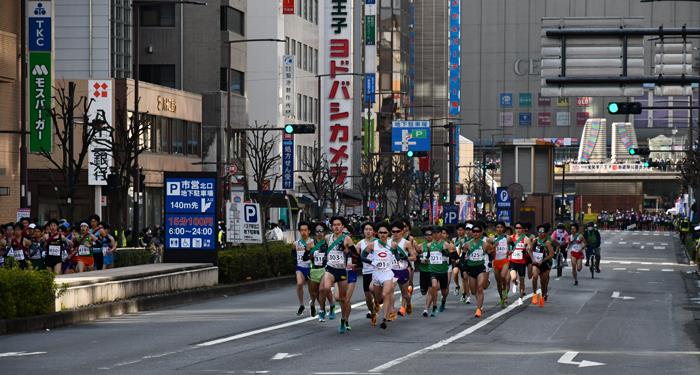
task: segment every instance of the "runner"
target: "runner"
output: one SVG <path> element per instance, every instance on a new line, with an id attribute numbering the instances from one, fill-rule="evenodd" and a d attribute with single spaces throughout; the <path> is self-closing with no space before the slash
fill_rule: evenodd
<path id="1" fill-rule="evenodd" d="M 428 255 L 429 253 L 429 249 L 432 243 L 433 231 L 433 227 L 424 227 L 422 229 L 425 239 L 425 240 L 421 246 L 417 248 L 418 258 L 416 267 L 420 274 L 419 279 L 419 286 L 421 295 L 425 296 L 425 308 L 422 314 L 424 317 L 428 317 L 428 311 L 430 307 L 430 299 L 427 295 L 431 287 L 431 272 Z"/>
<path id="2" fill-rule="evenodd" d="M 408 309 L 411 304 L 411 296 L 408 289 L 410 273 L 409 270 L 409 262 L 416 260 L 416 254 L 411 243 L 402 237 L 403 233 L 404 225 L 401 221 L 397 221 L 391 224 L 391 237 L 387 244 L 390 248 L 396 259 L 392 265 L 392 270 L 399 286 L 402 295 L 401 304 L 399 311 L 399 315 L 405 317 Z M 395 311 L 390 317 L 394 318 Z"/>
<path id="3" fill-rule="evenodd" d="M 102 239 L 102 249 L 103 257 L 104 269 L 109 269 L 113 268 L 114 264 L 114 255 L 116 252 L 116 241 L 110 233 L 111 229 L 109 225 L 103 222 L 102 224 L 104 235 Z"/>
<path id="4" fill-rule="evenodd" d="M 31 263 L 33 269 L 41 270 L 45 268 L 44 259 L 44 254 L 43 247 L 41 241 L 43 233 L 41 228 L 32 223 L 33 224 L 29 224 L 29 228 L 31 231 L 29 232 L 30 238 L 31 243 L 29 249 L 29 259 Z"/>
<path id="5" fill-rule="evenodd" d="M 403 236 L 411 245 L 414 251 L 416 256 L 416 261 L 418 258 L 417 253 L 418 245 L 412 233 L 411 225 L 410 220 L 406 219 L 403 221 L 404 225 Z M 408 288 L 409 298 L 413 297 L 412 296 L 413 290 L 413 284 L 415 265 L 415 261 L 409 261 L 409 275 Z M 406 313 L 410 315 L 412 312 L 412 302 L 407 306 Z"/>
<path id="6" fill-rule="evenodd" d="M 331 307 L 335 304 L 332 293 L 320 294 L 320 284 L 322 283 L 327 260 L 327 252 L 328 248 L 326 240 L 326 235 L 327 227 L 322 221 L 315 225 L 314 233 L 315 233 L 314 246 L 310 249 L 306 248 L 302 260 L 306 261 L 310 261 L 311 265 L 309 280 L 309 293 L 311 297 L 310 305 L 313 317 L 315 301 L 318 300 L 320 309 L 319 314 L 319 322 L 324 322 L 326 315 L 325 302 L 327 298 Z"/>
<path id="7" fill-rule="evenodd" d="M 512 247 L 512 238 L 505 234 L 506 226 L 504 222 L 498 222 L 496 226 L 496 233 L 495 237 L 491 239 L 491 243 L 495 250 L 493 264 L 494 273 L 499 294 L 501 307 L 505 307 L 507 301 L 510 281 L 509 262 L 508 256 Z"/>
<path id="8" fill-rule="evenodd" d="M 384 222 L 377 224 L 376 231 L 378 238 L 368 246 L 367 256 L 362 258 L 362 262 L 369 263 L 374 267 L 373 278 L 373 282 L 374 300 L 383 302 L 383 318 L 379 328 L 387 329 L 387 322 L 392 320 L 391 317 L 393 312 L 394 306 L 393 296 L 395 277 L 391 267 L 395 260 L 394 252 L 392 252 L 388 243 L 388 238 L 390 230 L 390 225 Z M 377 309 L 374 314 L 378 313 Z"/>
<path id="9" fill-rule="evenodd" d="M 320 289 L 321 295 L 332 293 L 332 285 L 337 282 L 340 299 L 338 298 L 342 311 L 341 319 L 338 331 L 342 334 L 346 332 L 346 324 L 350 308 L 350 303 L 346 297 L 347 293 L 348 277 L 346 269 L 347 265 L 347 259 L 351 251 L 355 252 L 355 247 L 350 236 L 344 233 L 346 224 L 344 218 L 338 216 L 331 218 L 332 232 L 326 240 L 329 244 L 328 248 L 326 270 Z M 335 304 L 331 308 L 329 318 L 334 320 L 335 316 Z"/>
<path id="10" fill-rule="evenodd" d="M 89 233 L 96 238 L 92 245 L 92 254 L 94 261 L 94 269 L 99 270 L 103 269 L 104 264 L 103 257 L 103 251 L 102 240 L 105 235 L 102 225 L 100 223 L 100 217 L 97 215 L 92 215 L 89 219 L 90 228 Z"/>
<path id="11" fill-rule="evenodd" d="M 430 265 L 431 277 L 432 286 L 428 297 L 432 306 L 431 317 L 437 316 L 437 312 L 441 312 L 445 310 L 446 301 L 449 294 L 449 279 L 448 274 L 450 261 L 458 258 L 457 254 L 453 246 L 446 242 L 446 230 L 442 227 L 438 227 L 433 232 L 433 240 L 428 250 L 428 257 Z M 438 288 L 442 293 L 442 299 L 439 310 L 437 306 L 438 292 Z"/>
<path id="12" fill-rule="evenodd" d="M 488 288 L 488 274 L 485 264 L 485 253 L 489 253 L 493 252 L 492 246 L 489 242 L 484 240 L 483 227 L 477 223 L 472 226 L 472 238 L 464 244 L 462 255 L 463 262 L 466 266 L 464 268 L 464 272 L 469 279 L 469 284 L 471 289 L 471 293 L 476 296 L 477 309 L 476 307 L 475 317 L 480 318 L 482 315 L 482 311 L 484 299 L 484 290 Z"/>
<path id="13" fill-rule="evenodd" d="M 345 317 L 345 327 L 347 331 L 351 331 L 352 329 L 349 323 L 349 318 L 352 307 L 351 303 L 358 277 L 358 272 L 361 272 L 362 261 L 360 259 L 360 250 L 355 246 L 351 246 L 348 251 L 346 263 L 346 269 L 348 278 L 347 283 L 348 285 L 344 300 L 347 302 L 343 308 L 343 314 Z M 348 238 L 352 238 L 349 230 L 349 226 L 346 226 L 344 233 Z"/>
<path id="14" fill-rule="evenodd" d="M 539 225 L 537 228 L 538 237 L 530 244 L 528 251 L 533 262 L 533 275 L 532 279 L 533 295 L 532 304 L 543 307 L 548 297 L 548 291 L 549 275 L 551 268 L 551 260 L 554 256 L 554 252 L 552 244 L 547 235 L 546 225 Z M 541 289 L 538 289 L 538 280 L 541 281 Z"/>
<path id="15" fill-rule="evenodd" d="M 551 239 L 557 251 L 561 252 L 564 263 L 564 267 L 566 267 L 567 252 L 566 250 L 570 241 L 570 237 L 563 223 L 557 223 L 557 229 L 551 234 Z"/>
<path id="16" fill-rule="evenodd" d="M 76 272 L 83 272 L 92 270 L 94 265 L 94 260 L 90 245 L 94 244 L 97 238 L 91 234 L 87 223 L 83 222 L 80 225 L 80 231 L 79 235 L 73 238 L 74 248 L 77 248 L 77 263 Z"/>
<path id="17" fill-rule="evenodd" d="M 369 263 L 362 262 L 363 290 L 368 311 L 366 317 L 371 320 L 372 326 L 376 325 L 377 316 L 375 310 L 375 303 L 372 288 L 372 275 L 375 268 Z M 364 238 L 358 242 L 357 246 L 360 250 L 361 254 L 361 258 L 367 258 L 369 244 L 376 240 L 375 233 L 373 225 L 367 222 L 367 223 L 362 224 L 362 229 L 364 236 Z"/>
<path id="18" fill-rule="evenodd" d="M 523 303 L 522 297 L 525 295 L 525 288 L 524 281 L 527 265 L 527 261 L 525 258 L 525 253 L 526 253 L 530 243 L 530 239 L 524 232 L 524 225 L 520 222 L 515 225 L 516 233 L 512 236 L 513 250 L 510 255 L 509 261 L 510 277 L 512 282 L 511 289 L 511 294 L 516 294 L 518 290 L 517 286 L 519 285 L 520 294 L 517 301 L 518 305 Z"/>
<path id="19" fill-rule="evenodd" d="M 64 247 L 67 243 L 66 239 L 58 230 L 58 222 L 55 218 L 49 221 L 47 233 L 43 237 L 43 242 L 45 246 L 46 255 L 45 260 L 46 267 L 55 274 L 61 274 L 62 270 L 62 259 Z"/>
<path id="20" fill-rule="evenodd" d="M 460 294 L 460 280 L 463 287 L 462 291 L 462 295 L 459 301 L 467 304 L 471 304 L 471 290 L 469 286 L 469 279 L 465 276 L 463 271 L 464 265 L 462 262 L 462 246 L 470 239 L 467 235 L 467 225 L 471 230 L 472 224 L 460 223 L 457 226 L 457 237 L 453 238 L 452 241 L 455 247 L 457 254 L 460 258 L 452 264 L 452 276 L 455 284 L 454 291 L 454 295 L 457 296 Z"/>
<path id="21" fill-rule="evenodd" d="M 308 249 L 313 247 L 313 240 L 310 238 L 311 226 L 308 222 L 300 221 L 297 227 L 301 238 L 297 240 L 292 251 L 292 255 L 295 260 L 296 272 L 296 290 L 299 306 L 296 315 L 300 317 L 305 309 L 304 302 L 304 286 L 309 278 L 310 274 L 310 259 L 304 260 L 303 259 L 304 254 Z M 312 316 L 315 316 L 315 307 L 310 305 Z"/>
<path id="22" fill-rule="evenodd" d="M 17 222 L 14 226 L 13 237 L 11 241 L 11 247 L 9 251 L 9 256 L 14 257 L 15 261 L 17 261 L 21 269 L 27 269 L 27 259 L 29 256 L 29 248 L 32 242 L 23 235 L 25 234 L 23 225 L 21 222 Z"/>
<path id="23" fill-rule="evenodd" d="M 577 273 L 581 271 L 583 266 L 583 260 L 584 256 L 583 251 L 586 246 L 586 242 L 582 234 L 579 233 L 579 227 L 577 223 L 572 223 L 570 229 L 571 233 L 570 238 L 569 249 L 571 253 L 572 270 L 572 274 L 574 279 L 574 285 L 577 286 L 578 284 Z"/>

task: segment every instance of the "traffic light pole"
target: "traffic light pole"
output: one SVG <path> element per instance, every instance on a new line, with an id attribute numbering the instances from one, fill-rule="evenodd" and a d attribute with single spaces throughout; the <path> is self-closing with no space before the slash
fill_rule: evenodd
<path id="1" fill-rule="evenodd" d="M 448 140 L 449 144 L 448 148 L 449 156 L 449 200 L 450 204 L 454 205 L 456 197 L 456 178 L 457 164 L 456 159 L 455 128 L 454 123 L 449 123 L 448 126 L 449 135 Z"/>

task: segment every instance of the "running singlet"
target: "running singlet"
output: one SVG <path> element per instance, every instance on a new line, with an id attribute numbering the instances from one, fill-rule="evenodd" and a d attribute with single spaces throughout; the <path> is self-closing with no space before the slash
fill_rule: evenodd
<path id="1" fill-rule="evenodd" d="M 554 240 L 563 247 L 566 247 L 569 241 L 569 233 L 564 230 L 557 229 L 557 230 L 553 232 L 551 236 L 552 240 Z"/>
<path id="2" fill-rule="evenodd" d="M 476 241 L 473 239 L 468 241 L 469 247 L 469 251 L 465 254 L 466 260 L 467 267 L 471 267 L 484 265 L 485 254 L 483 248 L 483 241 L 484 243 L 483 237 Z"/>
<path id="3" fill-rule="evenodd" d="M 533 262 L 539 263 L 543 261 L 544 257 L 545 258 L 548 251 L 547 244 L 548 241 L 544 240 L 542 240 L 538 238 L 536 241 L 535 245 L 533 248 L 532 254 Z"/>
<path id="4" fill-rule="evenodd" d="M 49 236 L 47 243 L 47 256 L 52 257 L 61 257 L 62 246 L 63 242 L 59 234 L 54 237 Z"/>
<path id="5" fill-rule="evenodd" d="M 577 233 L 570 243 L 570 251 L 573 253 L 582 253 L 583 249 L 582 240 L 582 235 L 579 233 Z"/>
<path id="6" fill-rule="evenodd" d="M 310 258 L 311 268 L 316 269 L 320 269 L 325 267 L 326 263 L 327 248 L 327 244 L 323 238 L 311 249 L 310 254 Z"/>
<path id="7" fill-rule="evenodd" d="M 303 256 L 306 250 L 306 244 L 303 239 L 299 239 L 295 244 L 296 250 L 296 266 L 304 268 L 309 268 L 310 266 L 311 261 L 309 260 L 305 261 L 303 260 Z"/>
<path id="8" fill-rule="evenodd" d="M 456 250 L 459 256 L 463 255 L 462 254 L 462 246 L 471 240 L 469 239 L 465 236 L 466 237 L 458 237 L 453 239 L 453 241 L 455 245 Z"/>
<path id="9" fill-rule="evenodd" d="M 494 239 L 494 244 L 496 249 L 495 256 L 495 260 L 502 260 L 508 258 L 509 245 L 507 237 L 504 235 L 500 235 Z"/>
<path id="10" fill-rule="evenodd" d="M 444 241 L 437 242 L 433 242 L 430 247 L 428 253 L 428 258 L 430 265 L 430 271 L 433 273 L 447 273 L 449 269 L 449 265 L 448 261 L 449 257 L 449 251 L 444 248 Z"/>
<path id="11" fill-rule="evenodd" d="M 9 256 L 13 256 L 16 260 L 21 261 L 25 260 L 25 256 L 26 246 L 24 246 L 24 241 L 22 240 L 17 241 L 17 240 L 13 238 L 12 241 L 12 248 L 10 249 Z"/>
<path id="12" fill-rule="evenodd" d="M 527 262 L 525 259 L 526 244 L 525 241 L 526 236 L 522 235 L 516 239 L 514 234 L 513 238 L 515 245 L 510 257 L 510 262 L 518 264 L 526 264 Z"/>
<path id="13" fill-rule="evenodd" d="M 375 269 L 375 273 L 391 273 L 391 265 L 395 262 L 395 258 L 388 245 L 383 243 L 379 240 L 375 240 L 373 252 L 369 254 L 368 258 Z"/>
<path id="14" fill-rule="evenodd" d="M 331 235 L 331 243 L 328 250 L 327 257 L 327 266 L 333 268 L 345 270 L 346 266 L 346 256 L 343 250 L 344 242 L 346 235 L 344 234 L 335 240 Z"/>
<path id="15" fill-rule="evenodd" d="M 368 258 L 368 255 L 367 248 L 369 244 L 367 240 L 366 239 L 362 239 L 357 245 L 361 252 L 361 257 L 366 258 Z M 374 267 L 370 264 L 369 264 L 362 262 L 362 274 L 372 274 L 374 271 Z M 374 239 L 373 239 L 369 241 L 374 241 Z"/>
<path id="16" fill-rule="evenodd" d="M 398 241 L 396 250 L 396 254 L 394 262 L 392 265 L 392 270 L 402 270 L 407 269 L 409 265 L 408 260 L 408 253 L 404 249 L 406 245 L 407 241 L 403 238 Z M 387 244 L 390 250 L 392 247 L 393 239 L 389 239 Z"/>

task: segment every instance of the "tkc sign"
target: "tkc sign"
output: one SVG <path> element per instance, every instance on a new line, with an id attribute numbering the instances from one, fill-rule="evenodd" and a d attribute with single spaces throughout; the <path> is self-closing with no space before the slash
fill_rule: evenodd
<path id="1" fill-rule="evenodd" d="M 29 74 L 29 97 L 30 153 L 52 152 L 52 134 L 51 103 L 53 82 L 52 81 L 52 60 L 51 53 L 52 49 L 51 20 L 52 3 L 48 1 L 28 1 L 26 5 L 27 19 L 29 62 L 28 70 Z"/>
<path id="2" fill-rule="evenodd" d="M 511 210 L 512 204 L 510 194 L 506 187 L 499 187 L 497 190 L 497 220 L 505 222 L 508 225 L 510 225 L 512 220 L 511 215 Z"/>

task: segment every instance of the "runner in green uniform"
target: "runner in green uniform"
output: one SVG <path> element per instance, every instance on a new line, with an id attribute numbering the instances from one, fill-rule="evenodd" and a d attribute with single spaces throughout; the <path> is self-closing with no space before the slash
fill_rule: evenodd
<path id="1" fill-rule="evenodd" d="M 485 240 L 483 233 L 483 228 L 479 223 L 473 225 L 472 232 L 472 237 L 464 246 L 462 254 L 462 258 L 466 265 L 465 272 L 469 278 L 469 283 L 472 294 L 476 295 L 477 305 L 475 317 L 481 318 L 484 299 L 484 289 L 488 288 L 488 274 L 485 263 L 486 253 L 490 254 L 494 251 L 491 243 Z"/>
<path id="2" fill-rule="evenodd" d="M 326 267 L 326 271 L 320 289 L 322 295 L 325 293 L 332 293 L 331 288 L 335 282 L 338 286 L 338 300 L 341 306 L 342 314 L 338 331 L 342 334 L 347 331 L 347 322 L 350 312 L 350 302 L 347 296 L 348 281 L 347 266 L 347 261 L 351 254 L 357 252 L 351 237 L 344 232 L 347 224 L 343 217 L 337 216 L 331 218 L 332 232 L 325 241 L 329 243 L 328 248 Z M 334 306 L 331 306 L 331 314 L 329 318 L 334 318 Z"/>
<path id="3" fill-rule="evenodd" d="M 459 259 L 454 247 L 445 241 L 444 228 L 438 227 L 433 233 L 433 240 L 431 244 L 428 248 L 428 259 L 430 264 L 431 280 L 432 285 L 430 293 L 428 297 L 432 306 L 431 316 L 436 317 L 438 310 L 437 304 L 438 294 L 438 289 L 442 292 L 442 300 L 440 305 L 439 312 L 444 311 L 447 298 L 449 294 L 449 278 L 448 276 L 450 260 Z"/>
<path id="4" fill-rule="evenodd" d="M 334 304 L 332 293 L 324 295 L 320 295 L 320 287 L 325 271 L 327 248 L 327 244 L 325 240 L 326 230 L 327 229 L 324 223 L 316 223 L 314 232 L 315 236 L 314 246 L 309 249 L 308 245 L 301 260 L 310 261 L 309 288 L 309 292 L 311 299 L 310 303 L 312 316 L 315 316 L 315 301 L 318 300 L 320 309 L 319 316 L 319 322 L 324 322 L 326 314 L 325 305 L 326 298 L 330 304 Z"/>
<path id="5" fill-rule="evenodd" d="M 462 276 L 463 263 L 457 261 L 452 264 L 452 276 L 455 284 L 454 289 L 454 295 L 458 296 L 460 292 L 460 277 L 462 282 L 462 295 L 460 301 L 467 304 L 471 303 L 471 295 L 468 282 L 469 282 L 468 278 Z M 457 237 L 453 238 L 452 241 L 459 256 L 461 257 L 462 246 L 469 240 L 467 233 L 467 223 L 459 223 L 457 226 Z"/>
<path id="6" fill-rule="evenodd" d="M 416 263 L 416 269 L 420 272 L 419 284 L 421 295 L 426 296 L 431 288 L 431 275 L 428 255 L 429 251 L 429 247 L 432 243 L 433 229 L 432 227 L 424 227 L 422 230 L 425 237 L 425 241 L 420 247 L 416 247 L 418 256 Z M 423 312 L 423 317 L 428 317 L 428 312 L 430 305 L 430 297 L 425 297 L 425 308 Z"/>
<path id="7" fill-rule="evenodd" d="M 549 273 L 551 269 L 552 258 L 554 257 L 554 250 L 551 241 L 548 237 L 546 227 L 540 224 L 537 228 L 538 236 L 535 240 L 531 242 L 528 251 L 533 263 L 533 275 L 532 280 L 533 294 L 532 305 L 538 304 L 543 307 L 548 295 Z M 538 279 L 541 279 L 541 289 L 538 289 Z"/>

